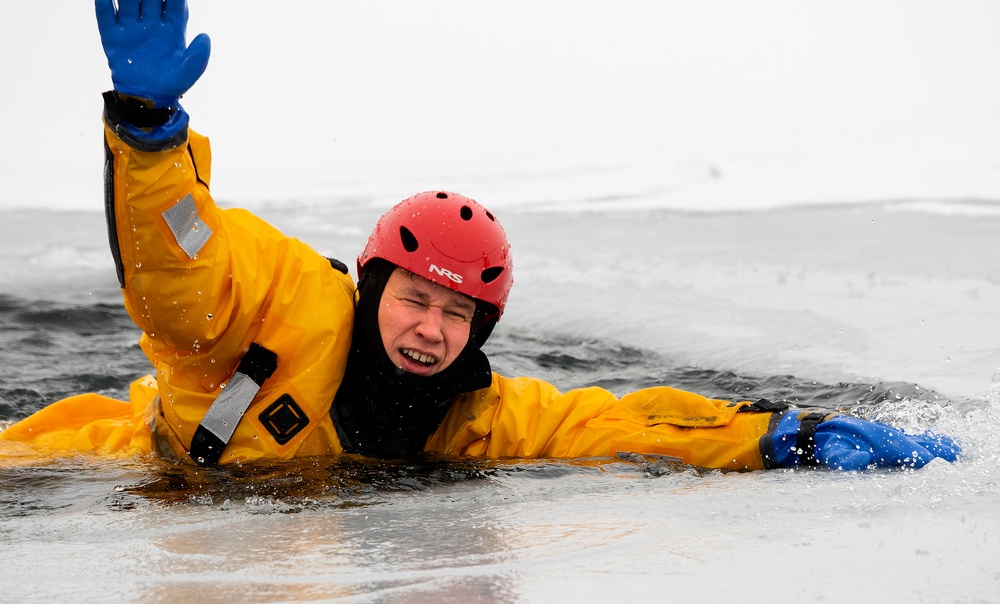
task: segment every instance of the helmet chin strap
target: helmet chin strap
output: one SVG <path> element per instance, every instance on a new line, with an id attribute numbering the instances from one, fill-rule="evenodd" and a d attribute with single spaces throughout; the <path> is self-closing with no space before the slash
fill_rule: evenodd
<path id="1" fill-rule="evenodd" d="M 391 362 L 383 346 L 378 321 L 378 306 L 394 265 L 381 261 L 368 266 L 360 281 L 358 303 L 355 316 L 354 334 L 343 383 L 337 393 L 330 412 L 345 452 L 384 458 L 411 458 L 421 451 L 427 439 L 439 426 L 456 395 L 488 387 L 493 379 L 488 359 L 479 348 L 492 330 L 495 319 L 486 319 L 490 310 L 489 305 L 478 304 L 468 342 L 453 364 L 433 376 L 419 376 L 402 371 Z"/>

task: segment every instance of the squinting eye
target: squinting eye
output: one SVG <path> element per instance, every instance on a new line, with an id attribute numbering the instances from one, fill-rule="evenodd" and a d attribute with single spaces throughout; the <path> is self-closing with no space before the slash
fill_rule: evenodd
<path id="1" fill-rule="evenodd" d="M 471 322 L 472 316 L 469 314 L 464 313 L 455 311 L 451 311 L 446 313 L 450 318 L 456 321 L 461 322 Z"/>
<path id="2" fill-rule="evenodd" d="M 409 305 L 420 307 L 427 306 L 422 302 L 415 299 L 405 298 L 401 298 L 401 301 Z"/>

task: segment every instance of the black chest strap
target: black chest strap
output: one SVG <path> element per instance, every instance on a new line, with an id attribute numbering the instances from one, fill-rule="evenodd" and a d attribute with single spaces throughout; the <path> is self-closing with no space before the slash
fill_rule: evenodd
<path id="1" fill-rule="evenodd" d="M 240 362 L 235 373 L 209 408 L 195 432 L 188 455 L 200 466 L 212 466 L 216 465 L 240 421 L 261 388 L 266 379 L 272 375 L 277 367 L 277 354 L 256 343 L 252 343 Z"/>

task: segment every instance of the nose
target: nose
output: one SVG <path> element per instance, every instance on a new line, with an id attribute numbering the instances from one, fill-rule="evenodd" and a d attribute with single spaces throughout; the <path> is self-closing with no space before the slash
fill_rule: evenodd
<path id="1" fill-rule="evenodd" d="M 416 335 L 430 342 L 437 342 L 442 341 L 444 337 L 442 328 L 443 316 L 441 309 L 434 306 L 428 306 L 425 311 L 420 314 L 419 320 L 415 328 Z"/>

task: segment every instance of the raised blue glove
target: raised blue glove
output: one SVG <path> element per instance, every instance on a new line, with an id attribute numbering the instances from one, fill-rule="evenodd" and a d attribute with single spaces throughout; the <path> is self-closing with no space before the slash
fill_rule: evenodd
<path id="1" fill-rule="evenodd" d="M 179 99 L 197 80 L 207 67 L 210 51 L 210 40 L 206 34 L 200 34 L 186 47 L 185 32 L 188 16 L 186 0 L 118 0 L 118 10 L 112 0 L 95 0 L 96 15 L 104 49 L 112 75 L 113 86 L 117 92 L 153 101 L 157 107 L 172 107 L 177 105 Z"/>
<path id="2" fill-rule="evenodd" d="M 921 468 L 936 457 L 953 463 L 962 449 L 948 437 L 926 433 L 922 435 L 908 435 L 886 424 L 867 421 L 844 415 L 790 411 L 783 416 L 772 436 L 775 463 L 779 467 L 791 467 L 803 465 L 824 465 L 833 470 L 863 470 L 870 467 L 889 468 Z"/>

